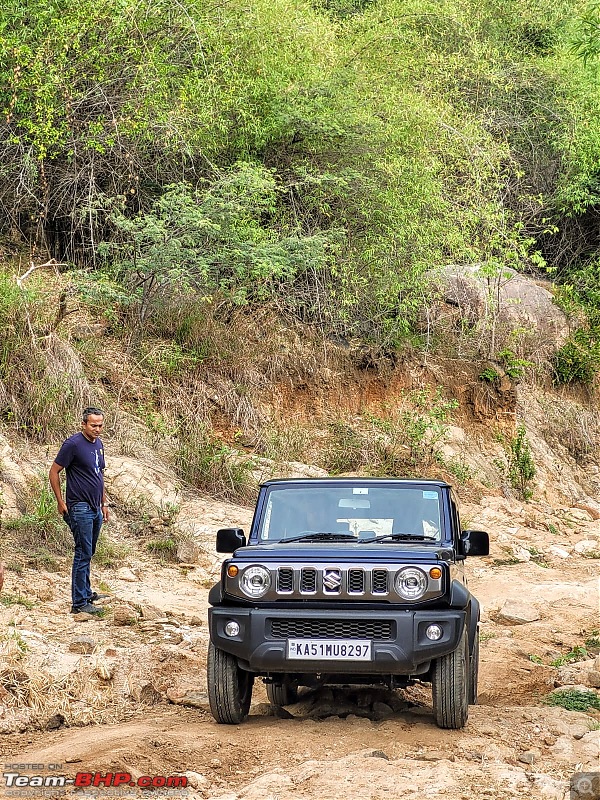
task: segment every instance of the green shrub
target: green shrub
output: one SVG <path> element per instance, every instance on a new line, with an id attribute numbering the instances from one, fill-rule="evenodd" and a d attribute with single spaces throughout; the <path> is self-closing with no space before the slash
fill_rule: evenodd
<path id="1" fill-rule="evenodd" d="M 492 383 L 497 380 L 500 376 L 497 370 L 491 367 L 485 367 L 479 375 L 480 380 Z"/>
<path id="2" fill-rule="evenodd" d="M 29 610 L 34 607 L 34 603 L 30 600 L 20 594 L 6 593 L 7 592 L 0 594 L 0 604 L 5 606 L 20 605 Z"/>
<path id="3" fill-rule="evenodd" d="M 217 293 L 239 305 L 274 297 L 280 285 L 291 285 L 299 273 L 309 269 L 319 272 L 328 264 L 328 236 L 324 234 L 283 236 L 267 230 L 260 221 L 275 213 L 277 189 L 273 173 L 258 164 L 240 163 L 205 188 L 197 188 L 184 184 L 168 185 L 149 211 L 132 218 L 118 209 L 113 211 L 112 218 L 117 231 L 117 239 L 103 248 L 102 253 L 115 264 L 119 280 L 132 288 L 136 295 L 139 319 L 142 323 L 156 314 L 164 296 L 192 294 L 210 298 Z"/>
<path id="4" fill-rule="evenodd" d="M 533 362 L 520 358 L 511 350 L 506 348 L 497 353 L 497 357 L 504 369 L 507 375 L 511 380 L 516 381 L 521 379 L 526 369 L 533 367 Z"/>
<path id="5" fill-rule="evenodd" d="M 471 466 L 458 458 L 446 459 L 439 457 L 436 460 L 451 474 L 462 484 L 466 484 L 475 478 L 476 472 Z"/>
<path id="6" fill-rule="evenodd" d="M 312 436 L 308 428 L 288 422 L 287 424 L 270 425 L 264 430 L 259 433 L 256 448 L 262 455 L 277 462 L 301 461 L 305 459 L 310 448 Z"/>
<path id="7" fill-rule="evenodd" d="M 77 354 L 69 343 L 60 339 L 56 331 L 61 312 L 61 303 L 66 302 L 68 288 L 60 291 L 46 288 L 41 277 L 35 272 L 19 287 L 14 276 L 0 269 L 0 330 L 4 331 L 0 345 L 0 420 L 28 438 L 45 441 L 63 436 L 71 431 L 75 410 L 91 403 L 90 388 Z"/>
<path id="8" fill-rule="evenodd" d="M 594 331 L 579 328 L 556 353 L 553 360 L 554 379 L 556 383 L 573 383 L 578 382 L 590 385 L 600 370 L 600 336 Z"/>
<path id="9" fill-rule="evenodd" d="M 584 712 L 592 710 L 600 711 L 600 697 L 594 691 L 574 690 L 558 690 L 550 694 L 545 700 L 546 705 L 558 706 L 568 710 Z"/>
<path id="10" fill-rule="evenodd" d="M 323 465 L 326 470 L 333 474 L 339 474 L 356 471 L 362 468 L 369 459 L 371 450 L 369 446 L 369 441 L 366 435 L 344 422 L 335 420 L 328 425 L 328 436 L 325 448 Z"/>
<path id="11" fill-rule="evenodd" d="M 458 400 L 444 400 L 441 388 L 437 388 L 432 397 L 425 389 L 414 392 L 410 395 L 410 401 L 414 407 L 403 412 L 399 420 L 410 450 L 412 464 L 430 465 L 434 459 L 439 446 L 445 437 L 452 418 L 452 413 L 458 406 Z"/>
<path id="12" fill-rule="evenodd" d="M 567 653 L 559 657 L 551 662 L 551 666 L 558 667 L 574 662 L 585 660 L 588 656 L 586 648 L 582 646 L 575 646 Z"/>
<path id="13" fill-rule="evenodd" d="M 27 511 L 22 516 L 7 520 L 3 524 L 4 529 L 10 534 L 15 547 L 20 550 L 27 552 L 28 556 L 42 561 L 48 558 L 54 562 L 54 555 L 63 555 L 70 552 L 73 544 L 70 530 L 64 521 L 58 516 L 56 500 L 45 478 L 40 478 L 31 489 L 31 493 L 27 501 Z"/>
<path id="14" fill-rule="evenodd" d="M 500 471 L 508 477 L 511 486 L 516 489 L 524 500 L 529 500 L 533 495 L 531 483 L 536 473 L 535 465 L 524 425 L 520 423 L 517 427 L 516 435 L 508 441 L 501 437 L 505 447 L 507 456 L 506 462 L 501 459 L 494 459 L 493 463 Z"/>
<path id="15" fill-rule="evenodd" d="M 177 552 L 178 542 L 176 538 L 172 536 L 164 536 L 166 537 L 151 539 L 146 542 L 145 546 L 147 551 L 152 554 L 166 560 L 174 561 Z"/>
<path id="16" fill-rule="evenodd" d="M 155 0 L 65 0 L 61 2 L 5 0 L 0 28 L 1 189 L 6 231 L 22 229 L 25 240 L 52 247 L 63 259 L 96 268 L 101 261 L 98 242 L 116 246 L 109 257 L 125 287 L 136 313 L 140 327 L 159 315 L 160 295 L 190 289 L 237 303 L 274 301 L 279 309 L 325 328 L 381 343 L 392 351 L 409 336 L 428 292 L 426 273 L 441 263 L 542 264 L 536 237 L 552 230 L 544 214 L 574 213 L 596 204 L 597 149 L 595 140 L 593 80 L 581 62 L 565 55 L 575 10 L 572 4 L 504 3 L 444 0 L 341 0 L 228 2 L 215 14 L 210 3 Z"/>
<path id="17" fill-rule="evenodd" d="M 116 543 L 109 538 L 103 527 L 98 540 L 96 550 L 94 557 L 94 562 L 99 566 L 111 568 L 122 566 L 127 557 L 130 552 L 130 548 L 126 545 L 121 543 Z"/>
<path id="18" fill-rule="evenodd" d="M 216 497 L 237 501 L 246 502 L 252 499 L 256 488 L 252 474 L 254 464 L 250 458 L 227 446 L 217 439 L 207 427 L 190 422 L 190 426 L 180 427 L 173 454 L 175 468 L 179 476 L 188 483 Z"/>
<path id="19" fill-rule="evenodd" d="M 439 455 L 439 448 L 445 437 L 452 418 L 452 412 L 458 405 L 457 400 L 445 400 L 440 388 L 432 394 L 426 390 L 417 390 L 405 396 L 401 407 L 385 418 L 366 414 L 353 425 L 338 420 L 328 426 L 329 436 L 325 443 L 324 468 L 335 474 L 360 470 L 372 475 L 405 476 L 416 468 L 422 470 L 430 467 L 437 461 L 442 462 Z"/>

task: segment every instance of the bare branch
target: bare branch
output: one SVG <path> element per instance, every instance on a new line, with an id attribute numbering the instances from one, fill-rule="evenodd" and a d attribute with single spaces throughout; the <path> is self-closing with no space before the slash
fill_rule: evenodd
<path id="1" fill-rule="evenodd" d="M 35 265 L 31 260 L 29 269 L 21 276 L 16 278 L 17 285 L 22 288 L 23 283 L 35 270 L 46 268 L 52 268 L 57 276 L 59 273 L 58 267 L 63 266 L 67 266 L 67 264 L 58 262 L 53 258 L 43 264 Z"/>

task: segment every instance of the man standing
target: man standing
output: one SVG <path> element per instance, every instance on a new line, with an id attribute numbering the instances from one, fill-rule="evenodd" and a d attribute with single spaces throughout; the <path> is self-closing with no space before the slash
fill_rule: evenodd
<path id="1" fill-rule="evenodd" d="M 90 563 L 95 550 L 102 523 L 108 521 L 108 506 L 105 493 L 103 472 L 105 467 L 104 450 L 100 436 L 104 423 L 104 412 L 94 406 L 83 410 L 81 432 L 70 437 L 62 445 L 50 470 L 49 480 L 57 502 L 58 510 L 71 530 L 74 538 L 74 554 L 72 570 L 72 613 L 100 614 L 100 609 L 93 605 L 93 601 L 103 597 L 90 589 Z M 66 500 L 62 496 L 60 478 L 60 471 L 66 469 Z"/>

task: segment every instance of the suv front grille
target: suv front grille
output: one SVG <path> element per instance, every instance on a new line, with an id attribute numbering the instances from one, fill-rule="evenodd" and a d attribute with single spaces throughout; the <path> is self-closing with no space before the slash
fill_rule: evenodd
<path id="1" fill-rule="evenodd" d="M 280 593 L 293 593 L 293 578 L 294 574 L 292 568 L 281 568 L 278 570 L 277 583 L 277 591 Z"/>
<path id="2" fill-rule="evenodd" d="M 361 569 L 350 569 L 348 572 L 348 593 L 357 594 L 362 594 L 365 590 L 365 572 Z"/>
<path id="3" fill-rule="evenodd" d="M 311 595 L 317 598 L 335 596 L 367 600 L 372 597 L 390 596 L 391 586 L 395 570 L 391 572 L 385 567 L 370 568 L 351 566 L 304 566 L 281 566 L 276 569 L 275 590 L 277 595 L 304 597 Z"/>
<path id="4" fill-rule="evenodd" d="M 341 620 L 319 619 L 276 619 L 271 621 L 271 634 L 273 638 L 283 639 L 288 638 L 321 638 L 391 640 L 394 634 L 392 621 L 380 620 Z"/>
<path id="5" fill-rule="evenodd" d="M 384 569 L 375 569 L 373 572 L 373 586 L 372 588 L 373 594 L 387 594 L 389 590 L 388 585 L 388 571 Z"/>
<path id="6" fill-rule="evenodd" d="M 306 568 L 301 570 L 300 591 L 303 593 L 312 593 L 316 592 L 317 584 L 316 585 L 317 575 L 316 570 L 311 568 Z"/>

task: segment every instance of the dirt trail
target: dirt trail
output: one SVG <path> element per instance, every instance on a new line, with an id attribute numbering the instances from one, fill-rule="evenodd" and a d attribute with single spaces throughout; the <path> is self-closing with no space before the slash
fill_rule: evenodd
<path id="1" fill-rule="evenodd" d="M 32 610 L 15 604 L 0 611 L 1 619 L 29 644 L 20 665 L 72 676 L 84 673 L 89 679 L 84 699 L 73 697 L 58 730 L 35 730 L 47 721 L 33 718 L 0 738 L 3 764 L 45 764 L 62 764 L 63 774 L 72 777 L 78 772 L 129 772 L 134 782 L 141 776 L 169 776 L 188 772 L 188 789 L 155 790 L 151 797 L 182 796 L 200 800 L 316 800 L 449 797 L 476 800 L 515 798 L 569 798 L 569 777 L 577 771 L 598 770 L 598 712 L 580 713 L 542 704 L 562 673 L 552 662 L 598 636 L 598 561 L 572 550 L 582 540 L 597 541 L 600 523 L 579 512 L 553 512 L 530 505 L 526 513 L 494 497 L 467 510 L 474 524 L 494 531 L 491 557 L 468 560 L 471 588 L 483 603 L 480 704 L 472 709 L 467 727 L 461 731 L 441 731 L 431 717 L 430 690 L 420 686 L 399 694 L 373 689 L 325 691 L 272 717 L 261 683 L 256 686 L 249 720 L 241 726 L 216 726 L 208 711 L 205 679 L 207 575 L 214 577 L 219 558 L 211 551 L 212 533 L 207 531 L 204 544 L 210 557 L 202 570 L 167 567 L 135 552 L 127 562 L 137 579 L 109 570 L 99 571 L 112 590 L 107 607 L 154 608 L 154 619 L 142 620 L 135 626 L 116 626 L 110 612 L 105 619 L 80 623 L 65 613 L 68 576 L 28 571 L 21 576 L 8 572 L 4 592 L 17 593 L 24 584 L 41 599 Z M 533 607 L 540 619 L 513 625 L 502 614 L 506 600 Z M 573 683 L 599 667 L 591 650 L 561 669 L 573 671 Z M 94 698 L 110 687 L 119 701 L 93 710 Z M 374 698 L 391 708 L 391 714 L 355 713 L 356 708 L 372 709 Z M 124 797 L 123 792 L 99 788 L 94 798 Z M 72 791 L 53 789 L 47 798 L 75 797 Z M 86 637 L 92 642 L 87 652 L 77 652 L 78 642 Z M 127 787 L 129 796 L 150 796 L 148 790 Z M 10 709 L 1 706 L 0 723 L 9 721 Z M 0 796 L 25 797 L 4 787 Z M 344 704 L 355 710 L 337 715 Z"/>

